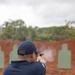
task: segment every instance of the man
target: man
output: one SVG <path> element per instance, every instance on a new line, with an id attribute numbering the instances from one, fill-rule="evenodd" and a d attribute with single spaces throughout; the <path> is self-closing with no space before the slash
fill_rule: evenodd
<path id="1" fill-rule="evenodd" d="M 33 43 L 29 41 L 26 41 L 22 42 L 19 46 L 17 51 L 18 57 L 19 59 L 16 61 L 11 61 L 11 64 L 8 65 L 4 71 L 4 74 L 2 75 L 45 75 L 46 73 L 46 69 L 45 64 L 44 64 L 40 62 L 35 61 L 37 60 L 37 55 L 38 51 Z"/>

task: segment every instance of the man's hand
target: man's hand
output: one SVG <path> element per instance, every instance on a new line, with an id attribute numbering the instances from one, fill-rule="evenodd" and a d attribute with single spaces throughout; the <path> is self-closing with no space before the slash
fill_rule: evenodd
<path id="1" fill-rule="evenodd" d="M 40 56 L 38 56 L 37 59 L 37 61 L 39 61 L 45 64 L 46 64 L 46 61 L 44 55 Z"/>

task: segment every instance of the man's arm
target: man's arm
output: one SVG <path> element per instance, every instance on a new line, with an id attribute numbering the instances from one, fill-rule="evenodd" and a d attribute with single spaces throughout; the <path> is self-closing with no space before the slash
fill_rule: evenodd
<path id="1" fill-rule="evenodd" d="M 39 62 L 38 67 L 38 75 L 46 75 L 46 65 L 43 63 Z"/>

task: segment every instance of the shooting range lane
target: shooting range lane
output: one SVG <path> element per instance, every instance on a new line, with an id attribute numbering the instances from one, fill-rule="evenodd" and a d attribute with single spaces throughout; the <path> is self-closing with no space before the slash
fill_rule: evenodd
<path id="1" fill-rule="evenodd" d="M 67 50 L 71 52 L 71 64 L 72 65 L 68 64 L 70 66 L 67 66 L 72 68 L 70 69 L 71 75 L 75 75 L 75 70 L 74 72 L 75 68 L 75 40 L 65 40 L 63 41 L 48 42 L 33 42 L 39 50 L 43 52 L 44 51 L 46 50 L 51 50 L 48 52 L 49 51 L 47 51 L 49 54 L 50 51 L 50 54 L 53 54 L 54 52 L 54 55 L 51 55 L 50 56 L 50 61 L 47 61 L 46 66 L 47 64 L 47 74 L 45 75 L 58 75 L 59 73 L 59 68 L 62 67 L 60 62 L 58 62 L 59 53 L 62 49 L 62 45 L 65 44 L 69 45 L 68 46 Z M 0 75 L 4 74 L 3 73 L 3 69 L 9 64 L 11 60 L 16 60 L 17 58 L 16 54 L 13 56 L 16 56 L 16 58 L 12 58 L 10 57 L 14 54 L 12 53 L 17 53 L 15 52 L 17 48 L 17 45 L 21 42 L 17 41 L 12 41 L 4 40 L 0 40 L 0 47 L 1 47 L 0 51 L 1 55 L 0 60 L 2 61 L 0 64 L 2 64 L 1 68 L 2 67 L 1 69 L 0 67 Z M 68 75 L 68 72 L 65 70 L 60 70 L 61 74 L 61 75 L 65 74 L 63 75 Z M 3 65 L 2 63 L 3 61 L 4 63 Z M 57 66 L 60 65 L 59 67 Z"/>

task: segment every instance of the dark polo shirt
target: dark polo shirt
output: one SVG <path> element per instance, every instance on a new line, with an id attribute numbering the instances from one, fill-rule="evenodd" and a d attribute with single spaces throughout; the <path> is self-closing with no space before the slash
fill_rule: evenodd
<path id="1" fill-rule="evenodd" d="M 24 60 L 25 61 L 12 61 L 10 65 L 8 65 L 4 71 L 4 74 L 2 75 L 45 75 L 46 73 L 46 68 L 44 64 L 40 62 L 36 62 L 32 63 L 29 62 Z"/>

